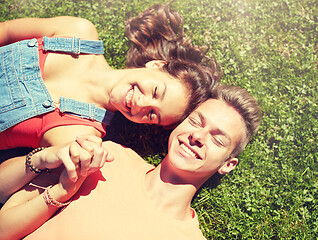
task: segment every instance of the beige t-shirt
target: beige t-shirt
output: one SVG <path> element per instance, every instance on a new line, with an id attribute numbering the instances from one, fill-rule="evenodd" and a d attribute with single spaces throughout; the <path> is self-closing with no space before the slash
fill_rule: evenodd
<path id="1" fill-rule="evenodd" d="M 72 239 L 77 240 L 84 239 L 99 240 L 97 239 L 116 240 L 190 240 L 205 239 L 200 231 L 197 216 L 193 210 L 193 219 L 182 221 L 171 218 L 158 210 L 147 198 L 144 189 L 144 180 L 146 173 L 154 167 L 146 162 L 132 150 L 111 142 L 107 142 L 107 147 L 115 158 L 113 162 L 108 163 L 99 171 L 93 174 L 86 179 L 78 193 L 74 197 L 73 202 L 56 215 L 49 220 L 33 233 L 26 237 L 26 239 L 56 239 L 60 240 L 67 239 Z"/>

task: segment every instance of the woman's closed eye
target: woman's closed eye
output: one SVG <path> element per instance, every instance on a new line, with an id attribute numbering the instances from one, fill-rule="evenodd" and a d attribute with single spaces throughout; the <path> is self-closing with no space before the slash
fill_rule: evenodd
<path id="1" fill-rule="evenodd" d="M 153 98 L 157 98 L 158 92 L 158 87 L 157 85 L 154 89 L 153 94 Z"/>

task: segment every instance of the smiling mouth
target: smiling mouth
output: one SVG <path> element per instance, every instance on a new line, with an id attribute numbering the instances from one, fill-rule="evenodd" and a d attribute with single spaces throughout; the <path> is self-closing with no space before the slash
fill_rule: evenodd
<path id="1" fill-rule="evenodd" d="M 126 106 L 128 109 L 131 109 L 132 104 L 132 100 L 134 93 L 134 88 L 132 88 L 127 92 L 125 100 Z"/>
<path id="2" fill-rule="evenodd" d="M 190 156 L 189 157 L 201 160 L 202 158 L 195 152 L 187 146 L 184 143 L 180 142 L 180 146 L 186 155 Z"/>

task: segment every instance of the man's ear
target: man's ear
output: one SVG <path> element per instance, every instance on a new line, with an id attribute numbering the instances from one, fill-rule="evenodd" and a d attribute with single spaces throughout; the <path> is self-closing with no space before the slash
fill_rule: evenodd
<path id="1" fill-rule="evenodd" d="M 163 67 L 166 63 L 166 61 L 160 60 L 153 60 L 148 62 L 145 64 L 146 69 L 147 68 L 159 68 Z"/>
<path id="2" fill-rule="evenodd" d="M 229 158 L 223 165 L 223 166 L 219 168 L 218 172 L 220 173 L 218 174 L 226 174 L 233 170 L 236 166 L 238 163 L 238 159 L 236 158 Z"/>

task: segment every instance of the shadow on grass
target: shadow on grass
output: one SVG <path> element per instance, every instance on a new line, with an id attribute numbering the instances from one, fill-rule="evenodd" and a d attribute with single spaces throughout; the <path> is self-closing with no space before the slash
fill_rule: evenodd
<path id="1" fill-rule="evenodd" d="M 139 124 L 134 123 L 128 120 L 120 113 L 116 113 L 111 123 L 107 128 L 107 133 L 103 140 L 110 140 L 130 148 L 137 152 L 140 156 L 145 157 L 152 155 L 164 156 L 167 152 L 168 139 L 172 129 L 166 129 L 160 126 L 153 125 Z"/>

